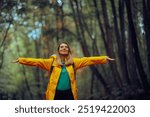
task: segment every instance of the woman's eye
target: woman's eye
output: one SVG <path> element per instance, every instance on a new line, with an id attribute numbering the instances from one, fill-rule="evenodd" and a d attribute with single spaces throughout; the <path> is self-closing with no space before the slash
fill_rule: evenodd
<path id="1" fill-rule="evenodd" d="M 63 48 L 69 49 L 68 48 L 67 46 L 60 46 L 61 50 Z"/>

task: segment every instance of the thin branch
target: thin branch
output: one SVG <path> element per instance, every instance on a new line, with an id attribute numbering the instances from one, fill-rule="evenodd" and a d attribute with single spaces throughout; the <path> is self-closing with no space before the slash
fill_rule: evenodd
<path id="1" fill-rule="evenodd" d="M 10 28 L 10 26 L 12 23 L 13 22 L 9 22 L 9 24 L 6 30 L 6 32 L 3 39 L 1 44 L 0 47 L 1 48 L 3 46 L 7 36 L 8 32 Z"/>

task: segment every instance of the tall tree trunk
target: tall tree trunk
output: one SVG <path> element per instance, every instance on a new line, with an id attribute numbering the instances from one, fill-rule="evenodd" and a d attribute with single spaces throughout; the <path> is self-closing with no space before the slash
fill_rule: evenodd
<path id="1" fill-rule="evenodd" d="M 137 66 L 138 71 L 142 82 L 143 84 L 143 86 L 146 92 L 149 88 L 149 85 L 145 71 L 144 71 L 140 56 L 138 47 L 136 34 L 133 21 L 131 7 L 130 0 L 125 0 L 127 10 L 127 14 L 129 26 L 129 31 L 132 33 L 130 33 L 132 45 L 134 50 L 134 54 Z"/>
<path id="2" fill-rule="evenodd" d="M 145 32 L 145 36 L 146 40 L 147 50 L 148 64 L 148 76 L 150 80 L 150 32 L 149 34 L 150 30 L 150 1 L 148 0 L 143 0 L 143 16 L 144 20 L 143 18 Z"/>
<path id="3" fill-rule="evenodd" d="M 105 0 L 101 0 L 101 4 L 102 8 L 103 17 L 105 29 L 106 43 L 105 48 L 106 46 L 106 50 L 109 56 L 111 57 L 115 57 L 115 54 L 113 50 L 114 46 L 113 48 L 113 44 L 112 37 L 113 39 L 112 31 L 111 27 L 110 27 L 108 15 L 107 13 L 106 2 Z M 122 85 L 122 83 L 119 72 L 118 72 L 116 63 L 114 62 L 109 64 L 111 65 L 110 66 L 114 77 L 116 82 L 118 82 L 117 85 L 118 83 L 120 88 Z"/>
<path id="4" fill-rule="evenodd" d="M 125 80 L 129 85 L 130 83 L 130 81 L 127 68 L 126 56 L 125 49 L 125 45 L 123 45 L 125 40 L 122 40 L 120 34 L 118 27 L 118 23 L 116 9 L 115 5 L 114 0 L 110 0 L 112 8 L 113 16 L 114 26 L 116 38 L 118 46 L 118 50 L 120 65 L 123 79 L 125 79 Z M 120 10 L 122 10 L 121 8 Z"/>
<path id="5" fill-rule="evenodd" d="M 77 0 L 71 1 L 73 0 L 70 0 L 70 3 L 72 7 L 74 18 L 75 23 L 76 25 L 76 29 L 78 37 L 78 41 L 80 42 L 81 46 L 82 49 L 85 56 L 90 56 L 90 55 L 86 41 L 85 42 L 84 31 L 82 21 L 80 14 L 79 8 Z M 110 91 L 107 86 L 107 84 L 100 73 L 99 72 L 97 68 L 93 66 L 90 67 L 90 68 L 92 72 L 94 72 L 97 77 L 102 83 L 104 87 L 107 94 L 111 93 L 110 92 Z M 76 12 L 74 7 L 73 5 L 74 2 L 76 6 Z"/>
<path id="6" fill-rule="evenodd" d="M 1 49 L 3 50 L 0 50 L 0 59 L 1 57 L 0 64 L 0 69 L 1 69 L 3 65 L 4 55 L 5 50 L 6 46 L 5 48 L 5 43 L 9 29 L 10 29 L 10 24 L 11 26 L 12 22 L 10 22 L 5 32 L 4 37 L 0 45 L 0 49 Z M 2 48 L 2 47 L 3 47 L 4 48 Z"/>
<path id="7" fill-rule="evenodd" d="M 93 94 L 94 86 L 95 74 L 92 72 L 91 78 L 92 77 L 91 81 L 91 85 L 90 92 L 92 96 Z M 93 99 L 93 97 L 89 98 L 92 99 Z"/>
<path id="8" fill-rule="evenodd" d="M 102 38 L 104 42 L 105 47 L 107 47 L 106 36 L 105 38 L 105 33 L 103 25 L 101 21 L 100 14 L 98 9 L 98 5 L 96 0 L 93 0 L 94 5 L 95 9 L 96 16 L 98 23 L 102 36 Z M 119 85 L 120 87 L 120 82 L 118 80 L 117 81 L 115 77 L 111 78 L 115 80 L 114 84 L 118 87 Z"/>
<path id="9" fill-rule="evenodd" d="M 63 9 L 62 5 L 57 5 L 56 8 L 56 23 L 57 37 L 57 41 L 59 41 L 59 38 L 60 40 L 63 36 L 63 31 L 62 33 L 63 25 L 63 11 L 62 7 Z"/>
<path id="10" fill-rule="evenodd" d="M 24 95 L 25 97 L 25 88 L 26 88 L 30 97 L 30 99 L 34 99 L 33 95 L 31 91 L 31 89 L 28 82 L 25 68 L 23 65 L 21 68 L 24 78 L 23 81 L 22 85 L 23 83 L 23 89 L 22 87 L 21 91 L 22 89 L 21 94 L 22 97 L 20 98 L 25 99 Z M 18 56 L 20 56 L 20 51 L 17 39 L 15 37 L 17 51 L 18 52 Z M 17 30 L 16 29 L 16 31 L 17 31 Z"/>
<path id="11" fill-rule="evenodd" d="M 106 41 L 104 28 L 101 22 L 100 14 L 98 8 L 97 1 L 95 0 L 93 0 L 94 5 L 95 9 L 96 17 L 98 20 L 98 24 L 101 31 L 102 37 L 106 48 L 107 43 L 106 42 Z"/>
<path id="12" fill-rule="evenodd" d="M 34 75 L 36 82 L 36 86 L 38 90 L 38 98 L 41 99 L 42 99 L 43 95 L 42 97 L 41 91 L 41 87 L 40 83 L 41 85 L 40 81 L 41 82 L 40 78 L 41 80 L 40 75 L 40 69 L 36 67 L 35 70 Z M 35 45 L 36 54 L 36 58 L 40 58 L 40 54 L 39 49 L 40 51 L 40 46 L 39 41 L 41 41 L 37 39 L 37 40 L 34 41 Z"/>
<path id="13" fill-rule="evenodd" d="M 126 69 L 127 71 L 128 69 L 128 74 L 130 77 L 131 82 L 135 85 L 136 84 L 138 86 L 140 86 L 139 80 L 137 74 L 135 67 L 135 64 L 134 59 L 131 58 L 134 58 L 132 53 L 132 49 L 130 49 L 128 50 L 128 54 L 126 55 L 126 50 L 127 46 L 128 48 L 132 48 L 131 43 L 130 45 L 130 41 L 126 41 L 129 43 L 126 45 L 125 30 L 125 16 L 124 18 L 125 12 L 125 4 L 124 0 L 119 0 L 119 6 L 118 4 L 119 8 L 118 10 L 119 12 L 120 27 L 121 33 L 120 37 L 121 35 L 122 50 L 122 57 L 124 61 L 125 64 L 124 65 Z M 129 60 L 133 59 L 132 60 L 132 62 L 128 61 L 131 63 L 128 64 L 127 56 L 128 55 L 129 55 Z"/>

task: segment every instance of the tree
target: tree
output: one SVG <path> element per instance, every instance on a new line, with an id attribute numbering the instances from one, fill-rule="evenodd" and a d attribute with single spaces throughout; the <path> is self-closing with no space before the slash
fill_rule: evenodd
<path id="1" fill-rule="evenodd" d="M 148 90 L 149 88 L 149 86 L 146 74 L 143 68 L 143 67 L 139 53 L 139 51 L 137 43 L 137 39 L 135 30 L 133 22 L 132 14 L 130 13 L 132 13 L 131 10 L 131 5 L 129 0 L 126 0 L 125 3 L 126 3 L 127 11 L 128 20 L 129 24 L 129 28 L 131 39 L 132 44 L 134 51 L 133 51 L 135 58 L 137 66 L 141 80 L 143 84 L 145 90 Z"/>

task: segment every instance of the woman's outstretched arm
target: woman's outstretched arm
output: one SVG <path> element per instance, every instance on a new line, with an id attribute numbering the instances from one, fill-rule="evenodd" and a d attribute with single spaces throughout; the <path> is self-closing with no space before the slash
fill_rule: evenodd
<path id="1" fill-rule="evenodd" d="M 19 63 L 25 65 L 32 66 L 36 66 L 49 71 L 51 65 L 53 60 L 52 58 L 46 59 L 45 59 L 37 58 L 39 59 L 35 58 L 18 58 L 14 60 L 13 59 L 12 63 Z"/>
<path id="2" fill-rule="evenodd" d="M 116 59 L 111 58 L 108 56 L 95 56 L 91 57 L 87 57 L 79 58 L 74 58 L 74 62 L 76 69 L 77 69 L 87 66 L 97 64 L 104 64 L 108 62 L 109 61 L 113 61 Z"/>

